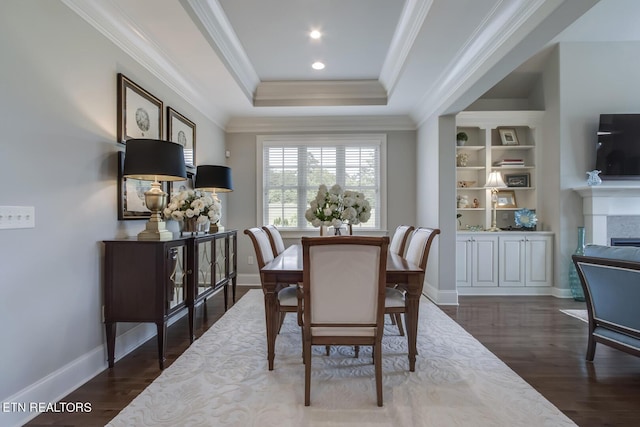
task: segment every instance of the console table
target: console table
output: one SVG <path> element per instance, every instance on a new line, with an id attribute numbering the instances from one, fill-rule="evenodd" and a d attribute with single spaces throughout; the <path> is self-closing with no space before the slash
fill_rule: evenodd
<path id="1" fill-rule="evenodd" d="M 237 230 L 229 230 L 223 232 L 191 236 L 179 236 L 167 241 L 146 241 L 133 238 L 104 241 L 105 249 L 104 319 L 106 332 L 109 368 L 114 366 L 116 322 L 154 322 L 157 327 L 158 355 L 160 369 L 164 369 L 166 329 L 168 320 L 186 308 L 188 309 L 189 334 L 190 343 L 194 341 L 194 325 L 195 309 L 217 290 L 223 286 L 225 310 L 227 309 L 228 285 L 232 286 L 232 299 L 235 304 L 237 277 Z"/>

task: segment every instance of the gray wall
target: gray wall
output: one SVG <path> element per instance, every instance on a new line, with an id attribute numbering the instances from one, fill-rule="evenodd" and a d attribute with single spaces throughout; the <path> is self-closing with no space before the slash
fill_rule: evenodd
<path id="1" fill-rule="evenodd" d="M 416 165 L 415 161 L 416 143 L 416 133 L 412 131 L 388 131 L 387 136 L 387 228 L 390 236 L 399 224 L 416 224 Z M 228 164 L 234 172 L 234 192 L 228 194 L 228 208 L 229 216 L 224 220 L 225 226 L 238 229 L 241 235 L 243 230 L 257 225 L 256 162 L 256 133 L 228 133 L 226 137 L 227 148 L 230 152 Z M 254 256 L 254 250 L 248 237 L 242 235 L 238 240 L 238 269 L 241 283 L 259 283 L 257 264 L 249 265 L 247 261 L 249 256 Z M 285 238 L 285 244 L 289 245 L 297 240 Z M 367 133 L 366 128 L 354 133 Z M 382 133 L 377 130 L 370 133 Z M 279 132 L 276 134 L 284 134 L 287 132 Z M 318 132 L 325 134 L 329 132 Z"/>
<path id="2" fill-rule="evenodd" d="M 5 0 L 0 3 L 0 120 L 2 132 L 0 162 L 0 205 L 36 206 L 36 229 L 0 230 L 0 322 L 3 326 L 3 343 L 0 348 L 0 401 L 27 399 L 34 401 L 53 401 L 106 367 L 102 318 L 102 240 L 136 234 L 145 226 L 143 221 L 117 221 L 116 152 L 125 148 L 116 142 L 116 75 L 120 71 L 197 124 L 197 157 L 199 162 L 224 163 L 224 133 L 59 1 Z M 18 424 L 16 414 L 0 413 L 0 425 Z"/>

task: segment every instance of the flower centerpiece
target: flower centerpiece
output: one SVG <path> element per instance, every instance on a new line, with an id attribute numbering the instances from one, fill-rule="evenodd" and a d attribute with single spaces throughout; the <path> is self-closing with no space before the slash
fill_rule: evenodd
<path id="1" fill-rule="evenodd" d="M 315 199 L 310 201 L 310 206 L 305 213 L 305 217 L 314 227 L 327 226 L 332 226 L 338 230 L 345 222 L 354 225 L 366 222 L 370 219 L 371 213 L 371 208 L 370 204 L 366 199 L 363 193 L 349 190 L 344 191 L 337 183 L 330 188 L 323 184 L 321 184 Z"/>
<path id="2" fill-rule="evenodd" d="M 173 197 L 168 205 L 163 211 L 165 218 L 174 220 L 180 222 L 183 231 L 189 231 L 194 232 L 203 229 L 207 230 L 206 224 L 210 223 L 214 224 L 218 223 L 221 218 L 221 203 L 206 192 L 197 190 L 186 190 L 180 192 Z"/>

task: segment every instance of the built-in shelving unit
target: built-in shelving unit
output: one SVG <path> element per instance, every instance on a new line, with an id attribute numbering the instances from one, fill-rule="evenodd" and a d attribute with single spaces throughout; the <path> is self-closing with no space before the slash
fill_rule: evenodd
<path id="1" fill-rule="evenodd" d="M 513 218 L 513 211 L 523 208 L 534 210 L 538 207 L 538 195 L 536 189 L 536 153 L 541 137 L 541 123 L 544 111 L 486 111 L 470 112 L 466 111 L 458 114 L 456 118 L 457 132 L 464 132 L 469 136 L 464 146 L 456 146 L 456 191 L 457 199 L 467 199 L 468 205 L 458 204 L 458 214 L 463 214 L 459 222 L 461 230 L 465 231 L 467 226 L 476 226 L 480 228 L 489 228 L 491 224 L 491 211 L 492 207 L 490 190 L 484 187 L 491 171 L 501 171 L 504 181 L 510 186 L 504 190 L 513 191 L 517 207 L 498 207 L 499 226 L 503 216 Z M 517 144 L 503 144 L 501 129 L 516 134 Z M 497 166 L 504 159 L 521 160 L 521 165 Z M 466 164 L 462 165 L 458 162 L 461 155 L 466 157 Z M 511 212 L 510 216 L 500 214 Z"/>

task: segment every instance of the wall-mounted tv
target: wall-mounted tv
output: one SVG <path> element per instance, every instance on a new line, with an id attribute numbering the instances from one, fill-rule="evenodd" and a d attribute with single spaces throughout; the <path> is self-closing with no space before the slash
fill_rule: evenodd
<path id="1" fill-rule="evenodd" d="M 596 155 L 596 169 L 601 171 L 600 178 L 613 180 L 632 179 L 640 179 L 640 114 L 601 114 L 597 138 Z"/>

